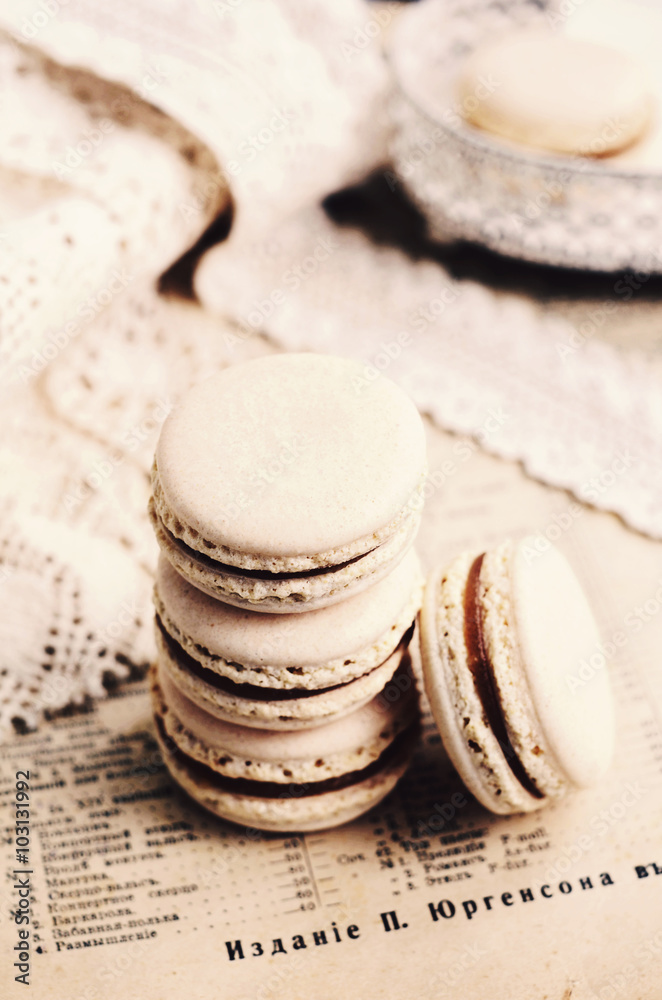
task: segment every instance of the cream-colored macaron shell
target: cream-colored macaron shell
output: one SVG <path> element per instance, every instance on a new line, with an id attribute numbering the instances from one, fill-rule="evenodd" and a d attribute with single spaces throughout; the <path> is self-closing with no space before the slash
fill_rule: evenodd
<path id="1" fill-rule="evenodd" d="M 405 751 L 374 774 L 363 780 L 343 788 L 314 795 L 300 797 L 294 794 L 280 798 L 263 798 L 258 795 L 237 794 L 218 788 L 212 780 L 191 771 L 189 767 L 170 752 L 170 748 L 157 730 L 156 737 L 168 769 L 176 782 L 193 799 L 210 812 L 247 829 L 258 829 L 282 833 L 319 831 L 339 826 L 360 816 L 375 806 L 390 793 L 406 770 L 410 758 Z"/>
<path id="2" fill-rule="evenodd" d="M 378 697 L 345 718 L 316 729 L 296 732 L 271 733 L 220 722 L 185 697 L 162 671 L 152 666 L 151 686 L 157 738 L 169 771 L 182 788 L 204 807 L 225 819 L 247 826 L 284 832 L 324 829 L 347 822 L 371 808 L 389 793 L 406 769 L 413 746 L 413 726 L 416 716 L 416 700 L 413 686 L 395 702 Z M 282 786 L 282 794 L 260 794 L 263 782 Z M 348 780 L 339 787 L 315 789 L 319 782 L 336 781 Z M 241 790 L 234 791 L 231 779 L 241 779 Z"/>
<path id="3" fill-rule="evenodd" d="M 512 600 L 520 653 L 533 708 L 540 723 L 548 752 L 569 782 L 578 787 L 592 787 L 602 778 L 610 765 L 614 749 L 614 703 L 607 663 L 596 670 L 590 665 L 600 651 L 600 634 L 584 591 L 564 556 L 552 546 L 542 553 L 535 547 L 535 539 L 528 538 L 515 547 L 511 562 Z M 591 672 L 588 678 L 582 664 L 587 664 Z"/>
<path id="4" fill-rule="evenodd" d="M 393 571 L 375 585 L 344 601 L 304 615 L 265 615 L 224 604 L 202 593 L 179 575 L 162 555 L 159 561 L 154 598 L 157 612 L 167 632 L 183 649 L 203 666 L 237 683 L 271 688 L 317 690 L 341 684 L 365 674 L 381 664 L 394 652 L 419 610 L 422 597 L 423 579 L 417 554 L 412 548 Z"/>
<path id="5" fill-rule="evenodd" d="M 286 614 L 313 611 L 347 600 L 381 580 L 391 572 L 412 546 L 420 523 L 420 514 L 412 513 L 401 519 L 393 533 L 375 548 L 336 567 L 300 572 L 290 575 L 264 577 L 254 576 L 217 562 L 190 548 L 167 529 L 158 515 L 152 498 L 149 511 L 158 544 L 175 569 L 198 589 L 223 603 L 261 613 Z"/>
<path id="6" fill-rule="evenodd" d="M 198 706 L 179 690 L 163 669 L 157 668 L 153 689 L 157 711 L 168 734 L 183 752 L 228 778 L 240 778 L 258 782 L 267 782 L 303 784 L 322 781 L 365 768 L 380 756 L 397 735 L 411 723 L 415 716 L 414 686 L 392 705 L 385 699 L 376 698 L 341 719 L 331 721 L 322 726 L 299 730 L 277 731 L 260 730 L 218 719 Z"/>
<path id="7" fill-rule="evenodd" d="M 173 536 L 214 561 L 239 568 L 283 574 L 336 567 L 377 548 L 397 532 L 403 520 L 411 520 L 425 468 L 425 440 L 421 418 L 408 396 L 384 376 L 366 386 L 359 363 L 336 357 L 311 354 L 284 354 L 260 358 L 228 369 L 189 390 L 165 422 L 157 445 L 153 500 L 158 517 Z"/>
<path id="8" fill-rule="evenodd" d="M 543 150 L 569 155 L 600 156 L 613 154 L 627 147 L 643 135 L 649 125 L 654 109 L 652 90 L 637 62 L 628 54 L 613 48 L 559 34 L 528 29 L 521 29 L 485 43 L 475 50 L 466 61 L 458 81 L 459 97 L 465 118 L 476 126 L 517 143 Z"/>
<path id="9" fill-rule="evenodd" d="M 541 553 L 532 538 L 516 543 L 506 542 L 483 556 L 477 588 L 483 647 L 490 668 L 495 698 L 507 732 L 499 740 L 470 668 L 465 629 L 467 580 L 476 555 L 464 553 L 444 571 L 433 574 L 428 582 L 421 617 L 422 658 L 426 688 L 443 741 L 458 772 L 474 795 L 492 811 L 503 813 L 535 810 L 573 787 L 593 786 L 607 770 L 613 753 L 614 724 L 612 696 L 607 670 L 595 671 L 589 680 L 578 682 L 580 666 L 599 649 L 599 633 L 585 595 L 566 559 L 553 546 Z"/>
<path id="10" fill-rule="evenodd" d="M 161 630 L 156 627 L 156 641 L 159 666 L 184 695 L 215 718 L 258 728 L 286 730 L 303 729 L 324 724 L 348 714 L 365 704 L 381 691 L 400 667 L 405 653 L 404 642 L 381 664 L 363 675 L 345 683 L 317 691 L 303 690 L 297 698 L 296 691 L 290 689 L 286 698 L 277 698 L 283 689 L 252 688 L 246 693 L 225 690 L 190 670 L 181 654 L 181 648 L 169 643 Z"/>

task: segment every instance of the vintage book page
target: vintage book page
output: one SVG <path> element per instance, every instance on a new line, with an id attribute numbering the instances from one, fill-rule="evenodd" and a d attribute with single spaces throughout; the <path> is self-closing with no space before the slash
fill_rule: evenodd
<path id="1" fill-rule="evenodd" d="M 604 645 L 583 669 L 611 671 L 617 702 L 617 753 L 612 771 L 599 789 L 574 795 L 553 808 L 518 818 L 495 818 L 469 800 L 445 761 L 440 739 L 429 719 L 413 765 L 394 793 L 370 815 L 335 831 L 284 837 L 231 827 L 198 809 L 170 780 L 153 738 L 146 684 L 131 685 L 92 712 L 53 722 L 1 748 L 4 840 L 1 920 L 2 996 L 83 1000 L 120 996 L 148 1000 L 235 998 L 491 998 L 495 1000 L 605 1000 L 662 997 L 662 547 L 624 528 L 617 518 L 579 506 L 567 495 L 526 480 L 517 465 L 488 458 L 471 442 L 430 429 L 430 489 L 419 549 L 427 568 L 463 548 L 485 546 L 505 534 L 534 533 L 542 546 L 550 537 L 566 551 L 588 590 L 602 627 Z M 25 851 L 16 843 L 15 812 L 29 810 L 29 843 Z M 19 957 L 27 952 L 19 930 L 29 930 L 29 974 L 22 982 Z M 29 915 L 29 923 L 15 923 L 15 912 Z M 608 490 L 610 475 L 592 486 Z"/>

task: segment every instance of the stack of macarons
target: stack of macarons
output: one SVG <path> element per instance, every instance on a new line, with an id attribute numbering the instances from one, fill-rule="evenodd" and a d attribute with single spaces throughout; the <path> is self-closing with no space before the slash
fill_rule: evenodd
<path id="1" fill-rule="evenodd" d="M 406 768 L 417 730 L 417 698 L 407 649 L 422 596 L 422 576 L 412 544 L 418 528 L 426 465 L 424 427 L 409 397 L 383 376 L 368 384 L 358 363 L 313 353 L 268 356 L 230 368 L 191 389 L 164 423 L 155 457 L 150 515 L 161 551 L 155 591 L 157 656 L 152 672 L 152 697 L 158 736 L 170 773 L 193 798 L 220 816 L 244 825 L 283 832 L 331 827 L 363 813 L 387 795 Z"/>
<path id="2" fill-rule="evenodd" d="M 599 647 L 599 634 L 584 592 L 566 559 L 550 545 L 543 553 L 534 539 L 508 540 L 485 552 L 466 552 L 431 573 L 425 589 L 413 543 L 419 524 L 426 466 L 424 433 L 419 414 L 405 394 L 383 376 L 369 384 L 356 363 L 326 355 L 274 355 L 231 368 L 192 389 L 164 423 L 155 458 L 150 515 L 161 550 L 155 590 L 157 658 L 152 671 L 152 694 L 157 733 L 170 773 L 191 796 L 214 813 L 239 824 L 283 833 L 332 827 L 359 816 L 386 796 L 406 769 L 418 730 L 418 704 L 408 651 L 419 607 L 423 682 L 448 757 L 472 794 L 490 811 L 507 814 L 535 810 L 571 790 L 596 784 L 608 768 L 613 751 L 614 717 L 608 673 L 604 669 L 578 681 L 581 666 Z"/>
<path id="3" fill-rule="evenodd" d="M 471 124 L 507 140 L 536 149 L 569 156 L 605 157 L 619 153 L 643 138 L 654 116 L 655 98 L 652 86 L 638 60 L 626 51 L 563 33 L 527 28 L 513 28 L 506 33 L 490 38 L 469 55 L 457 84 L 462 112 Z"/>

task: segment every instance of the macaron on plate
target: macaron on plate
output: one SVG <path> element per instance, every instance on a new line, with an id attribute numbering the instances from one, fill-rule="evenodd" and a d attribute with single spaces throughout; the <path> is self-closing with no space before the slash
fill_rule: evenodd
<path id="1" fill-rule="evenodd" d="M 520 29 L 509 31 L 478 46 L 467 59 L 458 80 L 459 96 L 466 120 L 485 131 L 530 148 L 571 156 L 609 156 L 627 148 L 645 133 L 654 112 L 654 98 L 642 68 L 632 56 L 613 48 L 543 30 Z M 476 100 L 481 84 L 485 79 L 495 81 L 495 87 Z"/>
<path id="2" fill-rule="evenodd" d="M 271 613 L 304 612 L 338 602 L 376 582 L 393 569 L 411 545 L 420 522 L 420 496 L 425 474 L 425 436 L 418 411 L 405 393 L 384 377 L 360 388 L 361 365 L 344 359 L 319 354 L 271 355 L 226 370 L 193 388 L 164 423 L 156 451 L 150 514 L 159 544 L 176 570 L 198 588 L 229 605 Z"/>
<path id="3" fill-rule="evenodd" d="M 515 543 L 508 541 L 485 553 L 464 553 L 428 579 L 421 616 L 421 651 L 426 692 L 446 750 L 461 779 L 478 800 L 491 811 L 504 814 L 536 810 L 572 789 L 596 784 L 609 767 L 613 751 L 614 713 L 607 669 L 595 672 L 591 679 L 579 685 L 575 681 L 581 662 L 599 648 L 599 633 L 582 588 L 565 558 L 554 547 L 540 554 L 531 538 Z"/>
<path id="4" fill-rule="evenodd" d="M 628 269 L 658 274 L 662 269 L 659 250 L 662 239 L 662 121 L 659 110 L 662 99 L 657 55 L 651 43 L 661 19 L 643 4 L 622 4 L 617 19 L 612 4 L 607 15 L 598 4 L 576 4 L 578 17 L 567 17 L 558 5 L 543 3 L 494 3 L 489 0 L 434 0 L 408 5 L 388 35 L 387 52 L 395 82 L 391 111 L 394 123 L 390 150 L 397 176 L 426 219 L 431 236 L 446 243 L 453 238 L 479 243 L 501 254 L 549 265 L 612 272 Z M 623 45 L 615 30 L 617 20 L 623 22 Z"/>

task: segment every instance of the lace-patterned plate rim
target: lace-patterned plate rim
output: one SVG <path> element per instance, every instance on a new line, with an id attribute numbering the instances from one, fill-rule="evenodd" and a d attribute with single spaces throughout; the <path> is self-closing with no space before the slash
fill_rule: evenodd
<path id="1" fill-rule="evenodd" d="M 485 23 L 484 14 L 502 17 L 504 27 L 546 25 L 545 14 L 554 4 L 523 0 L 504 4 L 489 0 L 452 1 L 444 5 L 443 32 L 434 30 L 440 24 L 441 6 L 431 1 L 417 9 L 408 10 L 398 20 L 386 46 L 386 57 L 395 78 L 391 104 L 395 125 L 391 146 L 396 174 L 426 218 L 432 237 L 444 240 L 451 238 L 475 241 L 508 256 L 549 265 L 608 272 L 632 268 L 662 274 L 662 172 L 634 165 L 616 166 L 608 160 L 539 153 L 523 147 L 521 151 L 466 124 L 458 113 L 451 123 L 438 114 L 429 95 L 435 75 L 442 66 L 449 94 L 461 61 L 487 33 L 478 26 L 469 44 L 459 27 L 471 17 L 473 25 Z M 630 207 L 631 221 L 625 229 L 618 209 L 639 199 L 647 204 L 640 215 Z M 422 156 L 421 139 L 442 135 Z M 530 211 L 535 199 L 551 195 L 547 206 Z M 432 36 L 436 40 L 433 50 L 423 40 Z"/>

